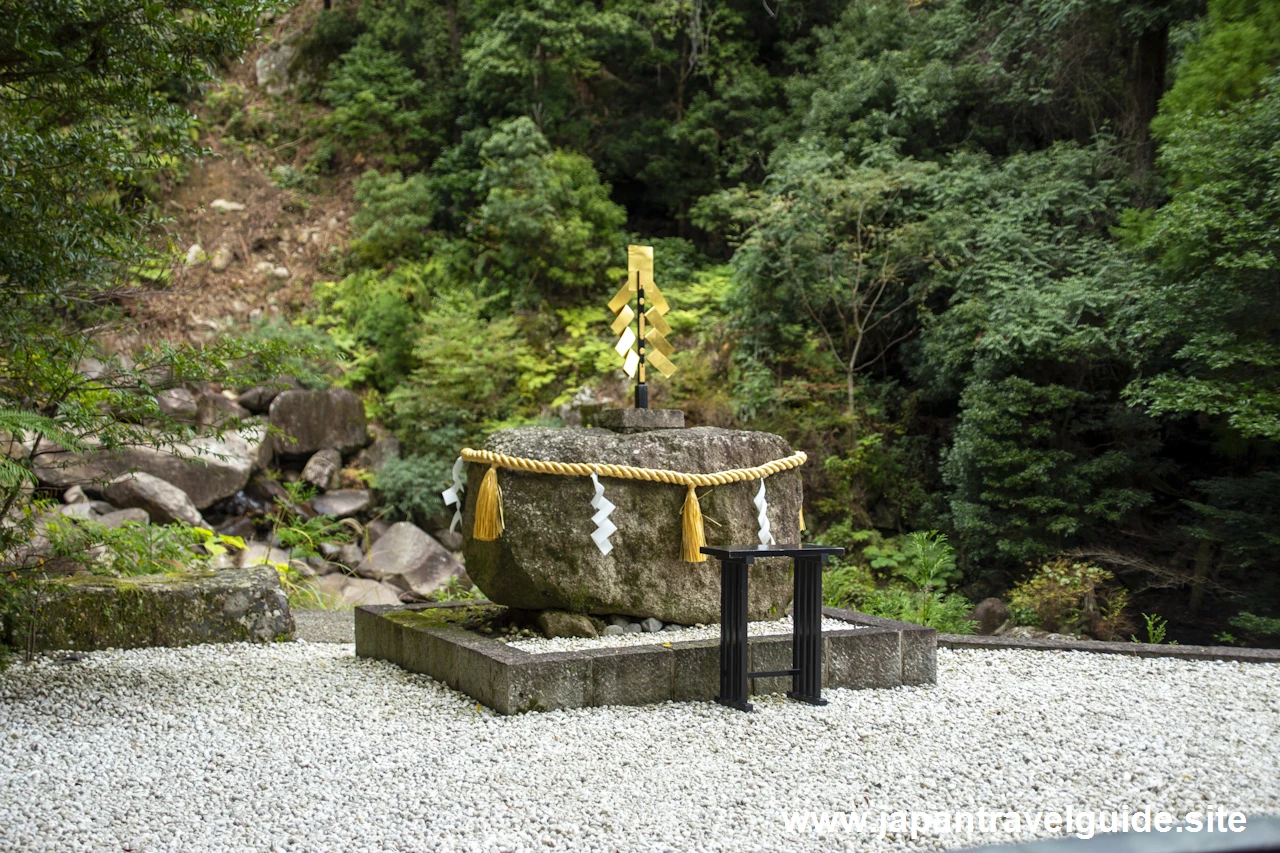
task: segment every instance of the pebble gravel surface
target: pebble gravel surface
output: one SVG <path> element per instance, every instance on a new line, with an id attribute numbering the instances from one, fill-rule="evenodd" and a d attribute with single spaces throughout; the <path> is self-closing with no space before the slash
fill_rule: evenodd
<path id="1" fill-rule="evenodd" d="M 599 708 L 501 717 L 432 681 L 381 662 L 357 659 L 351 645 L 296 642 L 266 646 L 228 645 L 92 653 L 80 662 L 17 664 L 0 676 L 0 851 L 488 851 L 511 850 L 768 851 L 941 849 L 1009 840 L 1010 834 L 889 836 L 851 831 L 799 832 L 783 819 L 793 812 L 928 809 L 1164 809 L 1180 813 L 1215 805 L 1254 814 L 1280 813 L 1280 666 L 1145 659 L 1069 652 L 939 650 L 936 687 L 827 692 L 825 708 L 764 696 L 749 715 L 708 703 Z"/>
<path id="2" fill-rule="evenodd" d="M 664 630 L 652 633 L 631 633 L 593 638 L 553 638 L 537 637 L 504 640 L 507 644 L 532 654 L 556 653 L 589 649 L 623 647 L 651 644 L 662 644 L 700 640 L 719 640 L 720 624 L 708 625 L 682 627 L 675 630 Z M 781 619 L 748 623 L 748 636 L 785 635 L 793 633 L 792 617 L 786 616 Z M 855 629 L 865 627 L 830 618 L 823 618 L 822 631 Z"/>

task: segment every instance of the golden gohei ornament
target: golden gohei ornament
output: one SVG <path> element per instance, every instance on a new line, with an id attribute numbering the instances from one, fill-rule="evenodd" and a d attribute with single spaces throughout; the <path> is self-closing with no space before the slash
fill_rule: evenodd
<path id="1" fill-rule="evenodd" d="M 635 397 L 635 408 L 648 408 L 648 391 L 646 381 L 646 365 L 651 364 L 665 377 L 669 378 L 677 368 L 668 358 L 674 350 L 667 338 L 671 330 L 664 316 L 671 308 L 654 280 L 654 255 L 652 246 L 628 245 L 628 279 L 607 306 L 616 316 L 610 328 L 620 337 L 614 348 L 624 360 L 623 369 L 630 378 L 638 378 Z M 631 304 L 633 299 L 637 302 L 634 310 Z"/>

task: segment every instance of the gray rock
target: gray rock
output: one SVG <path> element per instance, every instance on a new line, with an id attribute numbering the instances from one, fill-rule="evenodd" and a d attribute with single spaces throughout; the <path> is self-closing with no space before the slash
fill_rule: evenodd
<path id="1" fill-rule="evenodd" d="M 287 565 L 290 561 L 289 552 L 272 546 L 268 543 L 255 541 L 246 543 L 247 547 L 239 552 L 238 561 L 239 567 L 244 568 L 254 566 L 283 563 Z"/>
<path id="2" fill-rule="evenodd" d="M 680 429 L 684 427 L 684 411 L 677 409 L 654 409 L 614 408 L 599 411 L 594 416 L 593 425 L 614 431 L 627 433 L 663 429 Z"/>
<path id="3" fill-rule="evenodd" d="M 643 620 L 640 624 L 644 631 L 648 633 L 655 633 L 661 631 L 663 627 L 663 623 L 660 620 L 650 617 Z"/>
<path id="4" fill-rule="evenodd" d="M 162 413 L 177 420 L 186 421 L 194 421 L 198 413 L 198 405 L 195 396 L 185 388 L 172 388 L 160 392 L 156 397 L 157 404 Z"/>
<path id="5" fill-rule="evenodd" d="M 661 630 L 664 632 L 670 632 L 681 631 L 685 627 L 675 623 L 667 623 Z"/>
<path id="6" fill-rule="evenodd" d="M 297 54 L 297 49 L 293 44 L 286 42 L 272 45 L 262 52 L 255 65 L 256 78 L 259 86 L 265 88 L 269 95 L 283 95 L 296 85 L 290 74 L 290 67 Z"/>
<path id="7" fill-rule="evenodd" d="M 226 433 L 221 439 L 210 436 L 199 437 L 172 447 L 127 447 L 108 450 L 89 449 L 84 452 L 70 452 L 56 448 L 39 452 L 34 462 L 34 472 L 43 485 L 56 488 L 109 480 L 131 469 L 157 477 L 181 489 L 200 510 L 221 499 L 233 495 L 244 487 L 261 458 L 263 429 L 257 428 Z"/>
<path id="8" fill-rule="evenodd" d="M 602 632 L 602 636 L 618 636 L 626 633 L 621 626 L 611 624 L 605 627 Z"/>
<path id="9" fill-rule="evenodd" d="M 607 624 L 622 628 L 632 623 L 632 621 L 629 617 L 618 614 L 610 614 L 606 619 Z"/>
<path id="10" fill-rule="evenodd" d="M 317 514 L 343 518 L 359 515 L 369 509 L 372 505 L 372 494 L 369 490 L 347 489 L 339 489 L 314 497 L 311 501 L 312 507 Z"/>
<path id="11" fill-rule="evenodd" d="M 541 612 L 537 619 L 537 626 L 547 638 L 570 637 L 597 638 L 597 631 L 588 616 L 560 611 L 550 610 Z"/>
<path id="12" fill-rule="evenodd" d="M 115 529 L 121 527 L 127 522 L 146 524 L 150 523 L 150 517 L 146 510 L 139 508 L 126 508 L 101 516 L 98 521 L 110 529 Z"/>
<path id="13" fill-rule="evenodd" d="M 364 553 L 358 544 L 352 543 L 347 543 L 340 546 L 334 560 L 343 565 L 354 569 L 361 563 L 364 557 Z"/>
<path id="14" fill-rule="evenodd" d="M 464 538 L 459 531 L 452 531 L 445 528 L 439 530 L 433 531 L 432 535 L 438 541 L 447 549 L 451 552 L 460 552 L 464 546 Z"/>
<path id="15" fill-rule="evenodd" d="M 364 446 L 368 440 L 365 412 L 360 398 L 348 389 L 333 388 L 326 391 L 291 390 L 280 393 L 270 404 L 270 423 L 283 434 L 276 437 L 273 446 L 278 455 L 295 458 L 309 456 L 317 450 L 332 448 L 344 454 Z"/>
<path id="16" fill-rule="evenodd" d="M 197 401 L 198 410 L 196 419 L 199 426 L 205 429 L 220 426 L 234 420 L 245 420 L 252 414 L 245 408 L 234 401 L 228 399 L 220 394 L 202 394 Z"/>
<path id="17" fill-rule="evenodd" d="M 366 529 L 370 545 L 376 542 L 391 526 L 388 522 L 382 519 L 375 519 L 366 524 Z M 456 550 L 451 548 L 451 551 Z"/>
<path id="18" fill-rule="evenodd" d="M 370 445 L 359 451 L 352 462 L 355 466 L 369 471 L 376 472 L 380 471 L 389 459 L 400 457 L 401 445 L 397 439 L 389 435 L 378 435 Z"/>
<path id="19" fill-rule="evenodd" d="M 50 581 L 45 585 L 36 636 L 36 650 L 126 648 L 234 642 L 269 642 L 292 638 L 295 624 L 276 572 L 268 567 L 186 575 L 142 575 L 119 579 L 99 576 Z M 16 621 L 9 629 L 25 639 L 25 626 Z"/>
<path id="20" fill-rule="evenodd" d="M 983 600 L 976 605 L 969 618 L 977 623 L 976 632 L 982 635 L 993 635 L 1009 618 L 1009 611 L 1004 602 L 998 598 L 992 597 Z"/>
<path id="21" fill-rule="evenodd" d="M 308 460 L 301 473 L 300 478 L 321 490 L 328 490 L 333 484 L 342 465 L 342 458 L 338 451 L 329 448 L 315 452 Z"/>
<path id="22" fill-rule="evenodd" d="M 62 505 L 56 508 L 54 512 L 65 517 L 75 517 L 91 519 L 96 519 L 98 514 L 93 508 L 91 503 L 87 501 L 82 503 L 66 504 Z"/>
<path id="23" fill-rule="evenodd" d="M 224 246 L 217 249 L 212 257 L 210 265 L 212 270 L 220 273 L 226 271 L 229 267 L 233 259 L 232 252 Z"/>
<path id="24" fill-rule="evenodd" d="M 271 404 L 278 395 L 284 391 L 299 388 L 297 380 L 291 377 L 283 376 L 266 385 L 250 387 L 237 397 L 239 404 L 255 414 L 266 414 Z"/>
<path id="25" fill-rule="evenodd" d="M 603 556 L 590 540 L 593 489 L 589 478 L 527 474 L 499 470 L 506 531 L 493 543 L 471 539 L 477 494 L 487 466 L 469 464 L 466 508 L 462 528 L 468 539 L 465 548 L 467 570 L 478 587 L 494 602 L 529 610 L 562 609 L 585 612 L 630 614 L 685 624 L 719 622 L 721 572 L 715 560 L 690 564 L 680 560 L 684 487 L 633 480 L 602 478 L 606 498 L 618 506 L 610 518 L 619 528 L 612 538 L 613 552 Z M 531 428 L 501 430 L 489 436 L 486 449 L 541 460 L 614 463 L 707 473 L 754 466 L 792 454 L 787 441 L 773 434 L 704 427 L 621 434 L 599 429 Z M 753 481 L 719 486 L 700 495 L 705 524 L 705 537 L 710 545 L 747 544 L 757 541 L 757 511 L 753 502 L 760 483 Z M 748 615 L 751 620 L 782 618 L 792 593 L 790 561 L 776 559 L 757 562 L 752 569 Z M 771 527 L 778 542 L 799 542 L 800 474 L 794 469 L 773 475 L 766 480 Z"/>
<path id="26" fill-rule="evenodd" d="M 382 536 L 356 568 L 356 573 L 363 577 L 388 583 L 402 590 L 428 596 L 453 578 L 461 577 L 464 573 L 463 566 L 441 545 L 412 523 L 400 522 L 395 524 Z"/>
<path id="27" fill-rule="evenodd" d="M 643 633 L 643 627 L 638 623 L 630 623 L 622 628 L 623 633 Z"/>
<path id="28" fill-rule="evenodd" d="M 71 504 L 88 503 L 90 499 L 79 485 L 74 485 L 67 489 L 62 496 L 62 500 L 64 504 Z"/>
<path id="29" fill-rule="evenodd" d="M 339 573 L 321 575 L 316 582 L 317 587 L 325 597 L 334 603 L 352 606 L 375 605 L 398 605 L 400 590 L 393 586 L 365 578 L 353 577 Z"/>
<path id="30" fill-rule="evenodd" d="M 106 501 L 98 500 L 92 500 L 87 503 L 93 511 L 100 515 L 105 515 L 116 511 L 118 508 Z"/>
<path id="31" fill-rule="evenodd" d="M 204 521 L 197 508 L 183 490 L 155 476 L 142 472 L 120 475 L 107 484 L 103 492 L 113 504 L 123 508 L 137 507 L 146 511 L 153 522 L 160 523 L 182 521 L 192 525 L 203 525 Z"/>

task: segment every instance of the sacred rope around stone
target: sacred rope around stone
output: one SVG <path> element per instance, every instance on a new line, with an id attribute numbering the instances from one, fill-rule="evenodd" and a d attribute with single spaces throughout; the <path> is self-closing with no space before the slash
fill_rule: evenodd
<path id="1" fill-rule="evenodd" d="M 574 476 L 598 476 L 682 485 L 688 489 L 683 511 L 682 560 L 689 562 L 703 562 L 707 558 L 699 551 L 706 541 L 696 488 L 716 486 L 737 482 L 763 479 L 773 474 L 800 466 L 808 460 L 806 454 L 798 451 L 790 456 L 753 467 L 704 474 L 603 463 L 567 463 L 517 457 L 491 451 L 465 448 L 461 452 L 461 460 L 490 465 L 482 481 L 477 498 L 473 537 L 482 541 L 493 541 L 499 537 L 504 527 L 501 500 L 501 491 L 497 481 L 497 469 L 502 468 L 529 473 Z M 804 528 L 802 513 L 800 523 Z"/>

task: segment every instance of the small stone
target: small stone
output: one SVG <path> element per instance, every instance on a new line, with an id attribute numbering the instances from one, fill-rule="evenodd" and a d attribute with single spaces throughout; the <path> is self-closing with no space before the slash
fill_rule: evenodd
<path id="1" fill-rule="evenodd" d="M 626 633 L 621 626 L 610 624 L 603 629 L 602 636 L 619 636 Z"/>
<path id="2" fill-rule="evenodd" d="M 353 568 L 359 565 L 365 556 L 359 545 L 352 543 L 344 543 L 338 549 L 333 559 L 338 563 Z"/>
<path id="3" fill-rule="evenodd" d="M 185 263 L 188 265 L 195 265 L 202 262 L 205 258 L 205 254 L 203 248 L 198 244 L 193 244 L 188 249 L 185 256 Z"/>
<path id="4" fill-rule="evenodd" d="M 451 552 L 457 552 L 462 550 L 464 543 L 464 537 L 460 531 L 445 528 L 437 530 L 432 533 L 433 537 L 442 544 L 445 548 Z"/>
<path id="5" fill-rule="evenodd" d="M 260 274 L 268 274 L 274 269 L 275 265 L 268 261 L 259 261 L 253 268 L 255 273 Z"/>
<path id="6" fill-rule="evenodd" d="M 382 519 L 374 519 L 368 523 L 366 527 L 367 537 L 370 545 L 376 543 L 381 536 L 390 528 L 391 524 Z"/>
<path id="7" fill-rule="evenodd" d="M 212 270 L 220 273 L 226 271 L 229 267 L 233 259 L 233 255 L 231 251 L 223 246 L 217 249 L 212 257 L 210 265 Z M 241 314 L 244 309 L 240 309 Z"/>
<path id="8" fill-rule="evenodd" d="M 624 633 L 643 633 L 644 629 L 640 623 L 630 623 L 623 627 Z"/>
<path id="9" fill-rule="evenodd" d="M 1004 602 L 998 598 L 992 597 L 983 600 L 977 604 L 969 618 L 977 623 L 976 632 L 981 635 L 993 635 L 1009 617 L 1009 611 Z"/>
<path id="10" fill-rule="evenodd" d="M 343 518 L 357 515 L 369 509 L 372 504 L 372 494 L 369 490 L 347 489 L 338 489 L 316 497 L 311 500 L 312 507 L 317 514 Z"/>
<path id="11" fill-rule="evenodd" d="M 270 271 L 270 275 L 274 278 L 280 280 L 287 280 L 290 276 L 290 272 L 285 266 L 275 266 Z"/>
<path id="12" fill-rule="evenodd" d="M 319 450 L 309 458 L 301 473 L 301 479 L 321 490 L 328 490 L 333 484 L 342 463 L 342 458 L 339 452 L 330 448 Z"/>
<path id="13" fill-rule="evenodd" d="M 624 628 L 632 623 L 632 620 L 628 617 L 622 615 L 615 614 L 607 616 L 606 620 L 607 624 Z"/>
<path id="14" fill-rule="evenodd" d="M 673 632 L 680 631 L 684 630 L 684 626 L 679 625 L 675 623 L 669 623 L 665 625 L 661 628 L 662 632 Z"/>
<path id="15" fill-rule="evenodd" d="M 537 625 L 545 636 L 552 639 L 559 637 L 578 637 L 595 638 L 597 633 L 589 618 L 584 615 L 555 610 L 549 610 L 541 612 L 537 619 Z"/>
<path id="16" fill-rule="evenodd" d="M 158 408 L 167 416 L 180 420 L 192 420 L 197 417 L 199 409 L 195 396 L 185 388 L 172 388 L 161 391 L 156 397 Z"/>
<path id="17" fill-rule="evenodd" d="M 249 542 L 245 550 L 239 553 L 239 566 L 243 568 L 255 565 L 272 564 L 288 564 L 290 559 L 288 552 L 282 549 L 273 547 L 268 543 L 262 542 Z"/>
<path id="18" fill-rule="evenodd" d="M 73 485 L 64 492 L 62 496 L 62 501 L 66 504 L 73 504 L 88 503 L 90 500 L 79 485 Z"/>
<path id="19" fill-rule="evenodd" d="M 653 617 L 650 617 L 645 619 L 640 623 L 645 633 L 655 633 L 660 631 L 664 624 L 659 620 Z"/>
<path id="20" fill-rule="evenodd" d="M 210 209 L 218 213 L 242 212 L 246 209 L 244 204 L 223 199 L 215 199 L 209 205 Z"/>
<path id="21" fill-rule="evenodd" d="M 118 529 L 128 522 L 140 524 L 150 524 L 150 517 L 145 509 L 138 508 L 125 508 L 102 516 L 97 520 L 109 529 Z"/>

